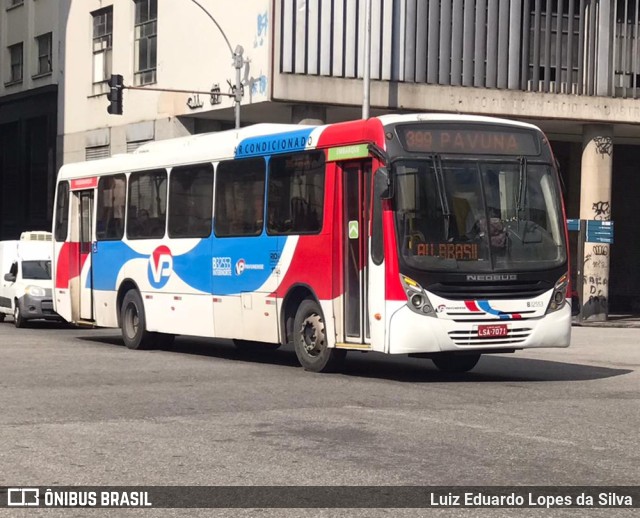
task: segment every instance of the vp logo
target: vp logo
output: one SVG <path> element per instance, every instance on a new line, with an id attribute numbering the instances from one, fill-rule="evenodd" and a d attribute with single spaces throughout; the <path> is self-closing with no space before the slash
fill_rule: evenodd
<path id="1" fill-rule="evenodd" d="M 153 287 L 157 289 L 164 287 L 168 281 L 173 271 L 173 258 L 170 249 L 165 246 L 160 246 L 155 249 L 149 258 L 148 275 L 148 280 Z"/>
<path id="2" fill-rule="evenodd" d="M 240 259 L 236 262 L 235 267 L 235 269 L 236 275 L 240 276 L 245 271 L 246 263 L 244 259 Z"/>

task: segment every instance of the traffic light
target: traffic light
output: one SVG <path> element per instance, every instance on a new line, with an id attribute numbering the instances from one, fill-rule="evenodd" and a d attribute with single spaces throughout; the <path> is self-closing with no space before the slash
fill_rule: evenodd
<path id="1" fill-rule="evenodd" d="M 123 82 L 123 76 L 121 75 L 112 74 L 108 82 L 110 89 L 108 93 L 108 99 L 110 103 L 107 110 L 109 114 L 123 114 L 123 91 L 124 87 Z"/>

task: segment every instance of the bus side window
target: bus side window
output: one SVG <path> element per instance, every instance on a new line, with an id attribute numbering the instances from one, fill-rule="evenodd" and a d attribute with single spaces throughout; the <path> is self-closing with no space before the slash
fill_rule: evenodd
<path id="1" fill-rule="evenodd" d="M 55 226 L 54 233 L 55 240 L 59 242 L 65 241 L 67 237 L 68 231 L 69 207 L 69 186 L 68 182 L 64 181 L 58 184 L 56 200 Z"/>
<path id="2" fill-rule="evenodd" d="M 124 174 L 101 177 L 98 184 L 96 235 L 98 240 L 121 240 L 124 234 L 124 221 L 126 190 L 126 178 Z"/>
<path id="3" fill-rule="evenodd" d="M 324 153 L 319 151 L 273 157 L 270 162 L 268 193 L 268 218 L 267 230 L 270 235 L 309 234 L 321 232 L 323 219 L 324 189 L 325 169 Z"/>
<path id="4" fill-rule="evenodd" d="M 129 180 L 126 233 L 128 238 L 135 239 L 162 238 L 165 234 L 167 197 L 167 174 L 166 170 L 149 171 L 132 173 Z"/>
<path id="5" fill-rule="evenodd" d="M 213 168 L 211 164 L 202 164 L 175 168 L 170 172 L 168 231 L 170 238 L 205 238 L 211 234 L 212 207 L 213 201 Z"/>
<path id="6" fill-rule="evenodd" d="M 216 236 L 220 237 L 243 236 L 254 236 L 259 235 L 263 232 L 264 214 L 265 164 L 264 158 L 252 158 L 250 159 L 223 161 L 218 165 L 216 175 L 216 194 L 214 228 Z"/>

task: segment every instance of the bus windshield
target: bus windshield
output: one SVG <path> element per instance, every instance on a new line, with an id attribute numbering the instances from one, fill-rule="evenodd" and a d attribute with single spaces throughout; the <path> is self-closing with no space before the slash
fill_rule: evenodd
<path id="1" fill-rule="evenodd" d="M 549 164 L 528 162 L 522 157 L 497 161 L 485 160 L 443 159 L 437 155 L 428 159 L 396 161 L 393 167 L 395 186 L 394 203 L 401 259 L 407 266 L 421 270 L 473 272 L 538 270 L 559 266 L 566 260 L 560 197 L 554 170 Z"/>
<path id="2" fill-rule="evenodd" d="M 51 260 L 29 260 L 27 261 L 22 261 L 22 279 L 41 280 L 51 280 Z"/>

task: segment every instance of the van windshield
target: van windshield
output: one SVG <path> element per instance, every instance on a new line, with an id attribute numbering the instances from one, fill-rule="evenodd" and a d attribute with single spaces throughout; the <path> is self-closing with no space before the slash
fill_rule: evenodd
<path id="1" fill-rule="evenodd" d="M 51 280 L 51 260 L 31 260 L 29 261 L 22 261 L 22 275 L 23 279 L 42 280 Z"/>

